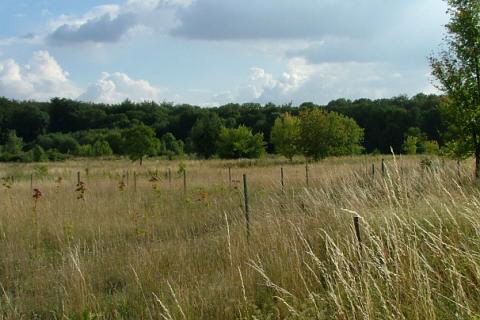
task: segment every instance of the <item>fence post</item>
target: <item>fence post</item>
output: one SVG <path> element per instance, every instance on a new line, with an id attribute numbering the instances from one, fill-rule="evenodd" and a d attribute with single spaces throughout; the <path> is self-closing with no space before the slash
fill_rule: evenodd
<path id="1" fill-rule="evenodd" d="M 354 225 L 356 237 L 358 242 L 359 247 L 360 251 L 362 247 L 362 242 L 360 230 L 359 217 L 360 216 L 356 216 L 352 219 L 354 220 Z"/>
<path id="2" fill-rule="evenodd" d="M 306 186 L 309 187 L 309 172 L 308 161 L 306 161 L 305 168 L 305 174 L 306 182 Z"/>
<path id="3" fill-rule="evenodd" d="M 232 187 L 232 180 L 231 171 L 231 167 L 229 164 L 228 168 L 228 172 L 229 186 L 230 190 Z"/>
<path id="4" fill-rule="evenodd" d="M 30 187 L 32 191 L 33 189 L 33 174 L 31 174 L 30 177 Z"/>
<path id="5" fill-rule="evenodd" d="M 247 240 L 250 236 L 250 218 L 249 201 L 248 194 L 247 179 L 247 175 L 243 173 L 244 196 L 245 214 L 246 221 L 247 235 Z"/>
<path id="6" fill-rule="evenodd" d="M 281 183 L 282 191 L 284 191 L 284 169 L 285 168 L 281 167 Z"/>
<path id="7" fill-rule="evenodd" d="M 187 192 L 187 183 L 186 174 L 186 170 L 183 170 L 183 179 L 184 191 L 185 196 Z"/>
<path id="8" fill-rule="evenodd" d="M 385 160 L 382 158 L 381 164 L 382 174 L 383 175 L 385 175 Z"/>
<path id="9" fill-rule="evenodd" d="M 372 164 L 372 176 L 375 176 L 375 164 Z"/>
<path id="10" fill-rule="evenodd" d="M 171 189 L 171 184 L 172 180 L 171 175 L 171 170 L 172 169 L 168 168 L 168 176 L 169 186 Z"/>
<path id="11" fill-rule="evenodd" d="M 460 160 L 457 160 L 457 173 L 459 180 L 461 176 L 460 166 L 461 164 L 460 165 Z"/>
<path id="12" fill-rule="evenodd" d="M 77 173 L 77 185 L 80 185 L 81 179 L 81 174 L 79 170 Z"/>
<path id="13" fill-rule="evenodd" d="M 137 176 L 136 171 L 133 172 L 134 184 L 134 191 L 138 190 L 137 189 Z"/>

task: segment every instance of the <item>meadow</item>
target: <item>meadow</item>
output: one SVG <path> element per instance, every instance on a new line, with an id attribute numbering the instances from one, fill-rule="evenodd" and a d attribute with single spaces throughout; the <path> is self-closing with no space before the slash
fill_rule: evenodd
<path id="1" fill-rule="evenodd" d="M 480 194 L 477 182 L 472 179 L 472 161 L 463 161 L 459 167 L 453 160 L 412 156 L 385 156 L 385 171 L 381 167 L 381 156 L 328 158 L 308 165 L 308 186 L 305 163 L 270 159 L 225 161 L 180 161 L 149 160 L 140 165 L 124 160 L 79 160 L 56 163 L 0 165 L 0 316 L 4 319 L 480 319 Z M 247 230 L 242 174 L 247 174 L 250 222 Z M 284 174 L 284 187 L 281 182 L 281 167 Z M 357 232 L 354 223 L 355 216 L 358 222 Z"/>

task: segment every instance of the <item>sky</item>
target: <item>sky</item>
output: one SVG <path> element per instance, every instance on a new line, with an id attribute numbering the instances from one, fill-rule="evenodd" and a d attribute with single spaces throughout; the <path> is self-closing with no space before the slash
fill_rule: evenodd
<path id="1" fill-rule="evenodd" d="M 0 0 L 0 95 L 13 99 L 47 101 L 55 96 L 93 102 L 116 103 L 124 100 L 187 103 L 204 106 L 220 105 L 231 102 L 288 103 L 299 104 L 307 101 L 322 104 L 334 99 L 378 98 L 436 92 L 428 63 L 427 57 L 440 49 L 447 20 L 445 1 L 438 0 L 161 0 Z"/>

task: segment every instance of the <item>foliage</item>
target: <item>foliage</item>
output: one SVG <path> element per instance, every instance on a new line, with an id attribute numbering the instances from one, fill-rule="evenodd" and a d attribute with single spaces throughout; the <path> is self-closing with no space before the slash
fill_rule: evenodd
<path id="1" fill-rule="evenodd" d="M 217 114 L 212 112 L 208 112 L 200 117 L 195 123 L 191 130 L 190 135 L 191 140 L 193 144 L 194 151 L 198 154 L 208 159 L 213 156 L 216 152 L 216 146 L 220 133 L 222 126 L 222 122 L 220 118 Z"/>
<path id="2" fill-rule="evenodd" d="M 417 154 L 417 148 L 418 138 L 414 136 L 407 136 L 404 142 L 403 149 L 403 150 L 405 153 L 406 154 L 413 155 Z"/>
<path id="3" fill-rule="evenodd" d="M 3 148 L 3 152 L 8 153 L 12 155 L 18 155 L 21 153 L 23 146 L 23 139 L 17 136 L 15 131 L 10 131 L 7 138 L 6 142 Z"/>
<path id="4" fill-rule="evenodd" d="M 290 160 L 292 160 L 295 154 L 299 153 L 300 125 L 300 118 L 293 116 L 289 113 L 285 113 L 276 119 L 273 127 L 271 133 L 271 143 L 275 146 L 275 150 L 280 154 L 286 157 Z"/>
<path id="5" fill-rule="evenodd" d="M 328 112 L 315 107 L 304 111 L 300 115 L 300 145 L 305 156 L 318 160 L 330 156 L 337 156 L 361 153 L 362 149 L 361 144 L 363 137 L 363 129 L 358 126 L 353 119 L 347 117 L 334 112 Z"/>
<path id="6" fill-rule="evenodd" d="M 440 149 L 439 145 L 437 141 L 428 140 L 424 142 L 424 148 L 423 146 L 424 152 L 425 154 L 432 155 L 438 155 L 440 151 Z"/>
<path id="7" fill-rule="evenodd" d="M 166 155 L 171 160 L 174 156 L 178 156 L 183 154 L 183 143 L 181 140 L 177 140 L 172 133 L 165 133 L 160 140 L 161 143 L 160 152 L 161 155 Z"/>
<path id="8" fill-rule="evenodd" d="M 443 135 L 446 129 L 444 118 L 439 107 L 442 98 L 435 95 L 419 94 L 410 98 L 403 96 L 377 100 L 363 99 L 352 100 L 340 99 L 332 101 L 325 106 L 321 106 L 310 103 L 304 103 L 299 106 L 250 103 L 240 104 L 232 103 L 208 109 L 186 104 L 176 105 L 169 103 L 142 102 L 137 103 L 127 100 L 119 104 L 110 105 L 89 103 L 55 98 L 49 102 L 19 101 L 0 98 L 0 145 L 5 144 L 9 131 L 16 130 L 17 135 L 25 141 L 27 150 L 38 144 L 47 151 L 53 148 L 59 152 L 74 155 L 84 153 L 85 150 L 80 150 L 79 145 L 93 145 L 99 140 L 107 141 L 114 155 L 125 155 L 121 131 L 136 125 L 143 124 L 153 129 L 158 139 L 170 132 L 179 141 L 183 141 L 185 153 L 196 153 L 203 158 L 212 157 L 217 151 L 219 124 L 231 129 L 242 125 L 248 127 L 255 133 L 262 133 L 266 141 L 265 147 L 268 153 L 279 152 L 274 147 L 272 131 L 276 120 L 283 114 L 288 113 L 295 117 L 304 110 L 319 107 L 345 115 L 355 120 L 364 130 L 363 148 L 370 153 L 376 150 L 381 153 L 389 153 L 391 146 L 395 152 L 401 152 L 405 136 L 413 126 L 425 134 L 425 140 L 437 141 L 440 147 L 444 147 L 444 140 L 451 137 Z M 418 152 L 422 153 L 423 143 L 419 141 Z"/>
<path id="9" fill-rule="evenodd" d="M 47 157 L 43 148 L 39 145 L 35 145 L 32 152 L 33 152 L 33 161 L 37 162 L 41 162 L 47 160 Z"/>
<path id="10" fill-rule="evenodd" d="M 123 150 L 129 157 L 133 161 L 139 160 L 142 165 L 144 156 L 151 156 L 156 155 L 160 146 L 160 141 L 156 138 L 154 130 L 147 126 L 142 124 L 140 124 L 128 129 L 126 129 L 122 132 L 123 144 Z"/>
<path id="11" fill-rule="evenodd" d="M 446 26 L 447 33 L 445 37 L 446 48 L 430 58 L 432 73 L 438 81 L 438 88 L 447 95 L 443 101 L 443 108 L 444 114 L 449 121 L 450 139 L 455 141 L 458 155 L 475 155 L 476 161 L 475 176 L 480 178 L 480 2 L 476 0 L 447 0 L 450 21 Z"/>
<path id="12" fill-rule="evenodd" d="M 79 149 L 79 144 L 73 136 L 69 134 L 61 133 L 51 133 L 39 136 L 37 139 L 37 144 L 43 148 L 44 150 L 48 150 L 55 149 L 59 152 L 66 154 L 77 154 Z"/>
<path id="13" fill-rule="evenodd" d="M 222 128 L 220 133 L 218 145 L 218 152 L 220 157 L 228 159 L 249 158 L 258 158 L 263 155 L 265 151 L 263 137 L 262 133 L 253 134 L 251 129 L 244 126 L 240 126 L 235 129 Z"/>

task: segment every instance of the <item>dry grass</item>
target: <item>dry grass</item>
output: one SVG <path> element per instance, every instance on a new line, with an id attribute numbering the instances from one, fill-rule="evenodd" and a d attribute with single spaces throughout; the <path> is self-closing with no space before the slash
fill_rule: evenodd
<path id="1" fill-rule="evenodd" d="M 387 173 L 382 177 L 379 157 L 328 159 L 310 166 L 310 184 L 305 188 L 305 165 L 285 163 L 285 190 L 280 187 L 280 163 L 276 161 L 186 161 L 188 191 L 184 194 L 180 162 L 148 161 L 141 167 L 125 161 L 82 161 L 36 165 L 0 165 L 0 177 L 14 176 L 14 183 L 4 180 L 0 197 L 0 310 L 2 319 L 360 319 L 473 319 L 480 314 L 480 194 L 476 185 L 470 178 L 471 164 L 464 163 L 459 174 L 454 162 L 434 160 L 430 168 L 421 169 L 418 157 L 387 159 Z M 251 214 L 251 235 L 247 240 L 243 207 L 241 176 L 244 172 L 248 174 Z M 84 199 L 78 199 L 81 191 L 76 191 L 77 170 L 81 172 L 85 186 Z M 362 244 L 356 240 L 353 224 L 354 215 L 360 216 Z M 42 192 L 41 198 L 34 199 L 30 184 L 30 173 L 35 173 L 33 186 Z M 231 188 L 228 179 L 228 165 L 233 165 Z M 376 177 L 371 176 L 371 163 L 376 163 Z M 166 174 L 169 167 L 172 173 L 171 184 Z M 138 176 L 135 190 L 133 174 Z"/>

